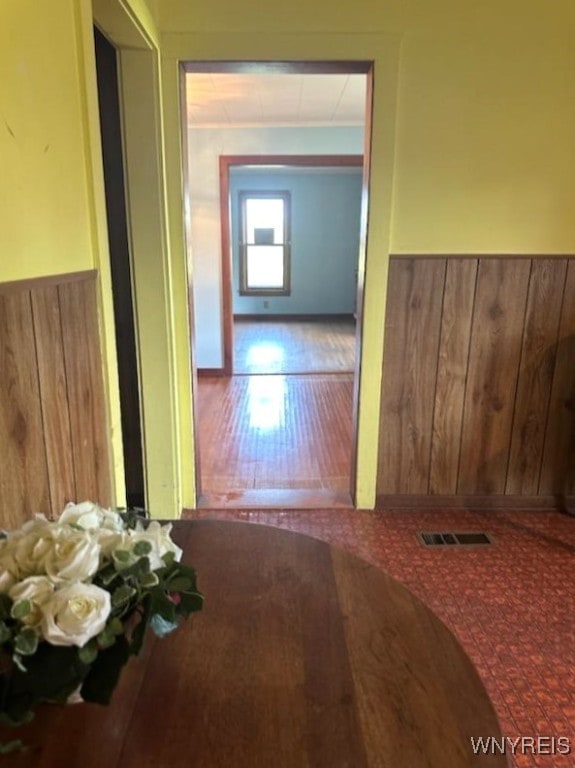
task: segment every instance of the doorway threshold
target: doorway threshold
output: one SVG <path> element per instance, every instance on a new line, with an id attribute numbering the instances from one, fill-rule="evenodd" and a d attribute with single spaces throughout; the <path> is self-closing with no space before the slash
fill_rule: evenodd
<path id="1" fill-rule="evenodd" d="M 204 493 L 199 496 L 197 505 L 198 509 L 251 509 L 263 508 L 272 509 L 276 508 L 285 509 L 344 508 L 349 509 L 354 507 L 350 493 L 326 489 L 304 489 L 267 488 L 261 489 L 230 490 L 226 492 Z"/>

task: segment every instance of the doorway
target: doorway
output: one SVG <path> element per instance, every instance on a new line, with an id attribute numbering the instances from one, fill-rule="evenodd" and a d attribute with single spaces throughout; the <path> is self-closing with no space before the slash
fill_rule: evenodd
<path id="1" fill-rule="evenodd" d="M 224 374 L 277 373 L 288 374 L 354 372 L 356 348 L 357 288 L 363 164 L 363 155 L 309 155 L 220 156 L 220 211 L 222 235 L 222 258 L 223 346 Z M 264 253 L 264 266 L 269 263 L 269 245 L 249 245 L 250 232 L 242 233 L 242 225 L 248 223 L 241 203 L 247 196 L 252 200 L 266 202 L 269 196 L 288 195 L 291 202 L 286 208 L 286 261 L 279 273 L 281 287 L 267 288 L 259 282 L 253 290 L 245 287 L 247 258 L 250 250 Z M 253 227 L 254 239 L 267 230 Z M 281 251 L 283 246 L 271 246 Z"/>
<path id="2" fill-rule="evenodd" d="M 293 506 L 350 506 L 353 498 L 356 407 L 361 336 L 353 331 L 351 370 L 341 374 L 336 371 L 262 372 L 266 379 L 234 367 L 234 324 L 243 312 L 233 305 L 241 291 L 232 281 L 238 269 L 232 254 L 235 238 L 230 227 L 230 207 L 239 197 L 233 187 L 233 173 L 251 171 L 267 174 L 263 185 L 269 183 L 270 172 L 342 173 L 347 163 L 360 177 L 357 193 L 358 212 L 366 206 L 367 174 L 363 166 L 367 98 L 370 64 L 353 62 L 337 64 L 247 65 L 219 64 L 187 64 L 187 112 L 195 127 L 188 128 L 190 252 L 194 265 L 193 304 L 196 308 L 193 334 L 198 380 L 195 402 L 198 429 L 200 506 L 226 506 L 226 500 L 250 497 L 249 506 L 285 503 L 287 489 Z M 366 218 L 358 214 L 354 265 L 352 269 L 351 301 L 345 310 L 354 327 L 361 328 L 362 281 L 356 277 L 363 273 L 360 224 Z M 267 95 L 272 91 L 283 112 L 276 112 L 274 124 L 259 124 L 253 119 L 251 95 L 257 92 L 264 112 Z M 339 313 L 321 312 L 318 293 L 308 310 L 287 312 L 300 322 Z M 215 448 L 217 457 L 228 456 L 222 467 L 228 474 L 217 487 L 209 468 Z M 251 443 L 245 434 L 233 437 L 231 427 L 244 419 L 257 439 Z M 262 292 L 258 297 L 258 308 L 273 311 L 278 294 Z M 300 460 L 308 469 L 315 464 L 314 477 L 289 475 Z M 257 234 L 262 251 L 269 250 L 270 228 L 263 226 Z M 238 476 L 228 470 L 239 461 L 250 466 L 251 475 Z M 311 120 L 306 113 L 306 96 L 316 87 Z M 340 459 L 335 473 L 321 459 L 322 454 Z M 203 106 L 212 110 L 207 123 L 198 128 L 198 118 Z M 225 414 L 214 435 L 202 430 L 201 421 L 211 426 Z M 271 311 L 256 323 L 282 318 L 282 312 Z M 282 286 L 284 307 L 288 304 L 291 287 Z M 308 443 L 292 442 L 295 434 L 307 436 Z M 217 109 L 225 111 L 224 124 L 218 124 Z M 330 272 L 326 267 L 323 283 L 330 286 Z M 356 100 L 355 118 L 350 121 L 351 103 Z M 318 212 L 321 207 L 321 194 L 313 206 Z M 213 178 L 217 184 L 219 200 L 215 201 Z M 220 271 L 214 268 L 214 249 Z M 297 279 L 301 279 L 301 267 L 297 267 Z"/>
<path id="3" fill-rule="evenodd" d="M 127 507 L 144 508 L 146 504 L 145 494 L 140 407 L 140 394 L 132 286 L 132 277 L 126 204 L 126 197 L 117 54 L 116 49 L 98 28 L 94 26 L 94 39 L 105 192 L 106 211 L 115 325 L 126 493 Z"/>

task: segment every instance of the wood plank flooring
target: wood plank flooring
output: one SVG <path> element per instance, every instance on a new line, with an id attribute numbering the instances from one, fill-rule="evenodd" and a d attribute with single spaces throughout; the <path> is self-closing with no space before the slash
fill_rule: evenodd
<path id="1" fill-rule="evenodd" d="M 353 374 L 332 374 L 328 375 L 273 375 L 200 378 L 198 392 L 198 410 L 201 481 L 201 506 L 226 506 L 230 504 L 249 506 L 310 506 L 347 506 L 352 502 L 349 496 L 351 451 Z"/>
<path id="2" fill-rule="evenodd" d="M 242 374 L 285 373 L 283 374 L 311 373 L 352 372 L 354 368 L 355 352 L 355 320 L 351 318 L 325 321 L 321 320 L 253 320 L 237 319 L 234 324 L 234 374 Z"/>

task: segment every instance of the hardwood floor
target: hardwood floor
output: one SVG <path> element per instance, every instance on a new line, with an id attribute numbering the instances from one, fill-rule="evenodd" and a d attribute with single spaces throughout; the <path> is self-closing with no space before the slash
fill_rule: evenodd
<path id="1" fill-rule="evenodd" d="M 229 505 L 260 506 L 349 506 L 353 378 L 352 374 L 326 375 L 262 375 L 204 378 L 199 379 L 198 401 L 201 490 L 200 506 L 224 507 Z"/>
<path id="2" fill-rule="evenodd" d="M 352 372 L 354 368 L 355 350 L 355 322 L 351 315 L 349 319 L 327 320 L 251 320 L 237 319 L 234 324 L 234 374 L 245 374 L 281 373 L 285 374 L 310 373 Z"/>

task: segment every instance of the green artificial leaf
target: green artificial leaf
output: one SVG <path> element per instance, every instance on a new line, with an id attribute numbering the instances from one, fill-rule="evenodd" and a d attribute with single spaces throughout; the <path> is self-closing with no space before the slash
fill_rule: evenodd
<path id="1" fill-rule="evenodd" d="M 178 576 L 168 582 L 167 587 L 170 592 L 190 592 L 193 588 L 193 581 L 185 576 Z"/>
<path id="2" fill-rule="evenodd" d="M 10 627 L 6 623 L 3 619 L 0 622 L 0 645 L 8 641 L 12 636 L 12 631 Z"/>
<path id="3" fill-rule="evenodd" d="M 22 656 L 29 656 L 35 653 L 38 647 L 38 637 L 35 631 L 30 628 L 24 628 L 15 636 L 14 647 L 15 651 Z"/>
<path id="4" fill-rule="evenodd" d="M 16 652 L 14 652 L 12 658 L 13 661 L 16 666 L 22 673 L 26 673 L 27 672 L 27 668 L 24 664 L 23 662 L 20 654 Z"/>
<path id="5" fill-rule="evenodd" d="M 135 529 L 141 522 L 146 520 L 149 516 L 148 510 L 137 508 L 132 508 L 130 509 L 119 509 L 117 510 L 126 526 L 131 529 Z"/>
<path id="6" fill-rule="evenodd" d="M 12 753 L 18 751 L 24 751 L 25 747 L 23 742 L 19 739 L 15 739 L 7 742 L 0 743 L 0 755 L 4 755 Z"/>
<path id="7" fill-rule="evenodd" d="M 151 600 L 150 607 L 150 616 L 158 615 L 167 621 L 171 623 L 175 622 L 176 618 L 176 607 L 173 601 L 169 599 L 162 587 L 160 586 L 151 591 L 150 596 Z"/>
<path id="8" fill-rule="evenodd" d="M 108 624 L 108 627 L 111 633 L 115 636 L 122 635 L 124 632 L 124 626 L 122 621 L 117 617 L 113 617 Z"/>
<path id="9" fill-rule="evenodd" d="M 110 585 L 114 580 L 118 578 L 118 574 L 115 567 L 113 563 L 111 563 L 97 573 L 97 579 L 102 585 L 106 587 Z"/>
<path id="10" fill-rule="evenodd" d="M 23 599 L 18 601 L 13 604 L 11 610 L 11 614 L 12 618 L 16 619 L 20 619 L 24 618 L 29 615 L 32 611 L 32 606 L 31 602 L 27 599 Z"/>
<path id="11" fill-rule="evenodd" d="M 7 594 L 0 594 L 0 620 L 8 619 L 11 615 L 11 609 L 13 601 L 11 599 Z"/>
<path id="12" fill-rule="evenodd" d="M 114 564 L 116 571 L 122 571 L 132 563 L 133 559 L 132 553 L 126 550 L 115 550 L 112 554 Z"/>
<path id="13" fill-rule="evenodd" d="M 149 554 L 152 550 L 152 545 L 147 541 L 139 541 L 134 545 L 133 550 L 134 554 L 138 556 L 145 556 Z"/>
<path id="14" fill-rule="evenodd" d="M 151 571 L 143 575 L 140 581 L 142 588 L 147 589 L 153 588 L 159 584 L 159 579 L 156 573 Z"/>
<path id="15" fill-rule="evenodd" d="M 146 574 L 150 572 L 150 564 L 147 556 L 143 556 L 126 568 L 121 571 L 121 577 L 126 581 L 133 579 L 139 580 L 145 576 Z"/>
<path id="16" fill-rule="evenodd" d="M 97 636 L 97 641 L 99 648 L 104 649 L 108 648 L 114 644 L 116 640 L 116 636 L 110 628 L 107 625 L 102 632 Z"/>
<path id="17" fill-rule="evenodd" d="M 85 644 L 85 645 L 78 649 L 78 655 L 81 662 L 86 665 L 91 665 L 97 657 L 98 653 L 98 642 L 93 638 Z"/>
<path id="18" fill-rule="evenodd" d="M 38 703 L 45 701 L 65 702 L 68 697 L 81 683 L 89 668 L 78 659 L 77 647 L 61 646 L 54 646 L 42 641 L 33 655 L 26 657 L 26 669 L 20 665 L 12 669 L 7 686 L 3 692 L 2 714 L 11 722 L 17 724 L 28 721 Z M 14 652 L 13 657 L 15 661 L 20 659 L 20 655 Z"/>
<path id="19" fill-rule="evenodd" d="M 178 606 L 178 611 L 182 616 L 187 617 L 190 613 L 200 611 L 203 607 L 204 601 L 204 597 L 199 591 L 194 593 L 183 593 L 181 596 L 181 600 Z"/>
<path id="20" fill-rule="evenodd" d="M 130 552 L 131 558 L 130 563 L 121 566 L 116 574 L 119 581 L 119 583 L 130 584 L 131 586 L 138 587 L 140 581 L 146 574 L 150 572 L 150 565 L 148 556 L 143 556 L 135 560 L 133 554 Z"/>
<path id="21" fill-rule="evenodd" d="M 136 594 L 136 590 L 132 587 L 126 584 L 124 584 L 117 588 L 112 594 L 111 603 L 112 601 L 112 608 L 118 608 L 128 603 L 132 597 Z"/>
<path id="22" fill-rule="evenodd" d="M 176 561 L 175 559 L 175 555 L 173 551 L 167 551 L 161 558 L 168 567 L 172 566 Z"/>
<path id="23" fill-rule="evenodd" d="M 81 690 L 81 694 L 84 700 L 105 705 L 109 704 L 111 697 L 116 686 L 122 669 L 130 655 L 130 646 L 125 636 L 120 636 L 113 646 L 100 652 L 84 680 Z"/>
<path id="24" fill-rule="evenodd" d="M 196 577 L 196 572 L 193 568 L 181 563 L 175 563 L 167 580 L 169 580 L 171 585 L 174 579 L 184 579 L 190 582 L 189 591 L 196 592 L 197 592 Z M 179 591 L 187 591 L 189 590 L 176 590 Z"/>

